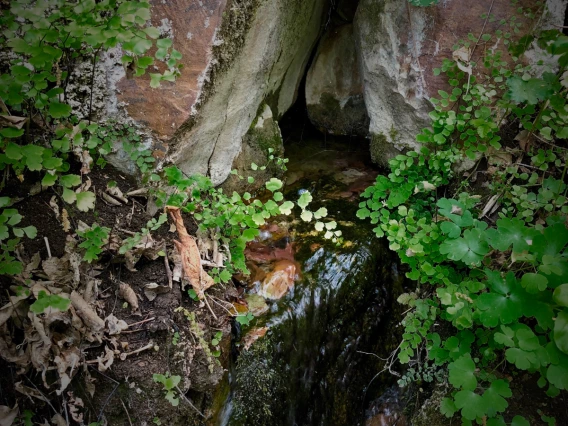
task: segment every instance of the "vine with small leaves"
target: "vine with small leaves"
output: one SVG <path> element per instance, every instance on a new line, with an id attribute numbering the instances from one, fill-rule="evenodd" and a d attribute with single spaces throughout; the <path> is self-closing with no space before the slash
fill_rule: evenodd
<path id="1" fill-rule="evenodd" d="M 390 163 L 390 175 L 377 177 L 376 183 L 365 191 L 357 216 L 375 223 L 377 237 L 387 236 L 390 247 L 408 267 L 407 277 L 417 281 L 418 289 L 398 299 L 410 309 L 403 320 L 403 339 L 398 349 L 398 361 L 410 367 L 399 383 L 403 385 L 415 380 L 434 381 L 445 375 L 453 390 L 441 401 L 440 410 L 449 417 L 459 414 L 463 425 L 480 424 L 495 426 L 531 424 L 523 416 L 512 414 L 512 424 L 502 417 L 512 393 L 509 381 L 496 367 L 504 365 L 514 374 L 522 371 L 537 377 L 539 386 L 552 398 L 568 388 L 568 216 L 566 173 L 568 150 L 558 141 L 568 139 L 568 119 L 566 96 L 568 88 L 568 37 L 557 31 L 546 31 L 516 39 L 517 21 L 512 17 L 502 25 L 512 24 L 513 34 L 500 33 L 515 62 L 534 41 L 557 63 L 540 73 L 518 62 L 511 68 L 498 50 L 487 50 L 478 64 L 462 61 L 472 42 L 498 42 L 489 34 L 458 43 L 453 61 L 447 58 L 433 74 L 446 74 L 452 93 L 440 90 L 440 99 L 432 99 L 431 128 L 424 129 L 417 137 L 422 146 L 419 151 L 396 156 Z M 466 158 L 487 161 L 490 193 L 485 195 L 486 205 L 480 205 L 482 198 L 471 185 L 472 174 L 460 184 L 454 197 L 445 195 L 453 179 L 458 178 L 453 167 Z M 518 123 L 520 130 L 513 144 L 509 140 L 504 148 L 499 131 L 504 119 Z M 441 322 L 450 332 L 441 334 L 436 329 Z M 520 10 L 526 17 L 535 16 L 535 10 Z M 472 71 L 477 69 L 487 78 L 477 79 Z M 554 424 L 554 419 L 538 413 L 538 417 Z"/>

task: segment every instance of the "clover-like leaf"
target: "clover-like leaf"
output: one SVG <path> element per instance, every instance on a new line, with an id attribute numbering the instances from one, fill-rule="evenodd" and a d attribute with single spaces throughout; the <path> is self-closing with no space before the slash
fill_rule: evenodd
<path id="1" fill-rule="evenodd" d="M 497 220 L 497 228 L 491 228 L 486 231 L 488 243 L 497 250 L 506 251 L 512 246 L 514 252 L 521 252 L 529 249 L 533 239 L 539 232 L 532 228 L 526 226 L 523 220 L 516 218 L 504 218 Z"/>
<path id="2" fill-rule="evenodd" d="M 61 296 L 54 294 L 47 294 L 44 290 L 39 291 L 38 298 L 31 306 L 30 304 L 30 309 L 33 313 L 38 314 L 43 313 L 46 309 L 51 308 L 63 312 L 69 308 L 70 304 L 70 300 Z"/>
<path id="3" fill-rule="evenodd" d="M 305 210 L 301 213 L 301 216 L 302 220 L 308 222 L 312 220 L 313 214 L 311 211 Z"/>
<path id="4" fill-rule="evenodd" d="M 482 396 L 488 416 L 493 417 L 496 413 L 505 411 L 508 406 L 508 402 L 504 399 L 512 396 L 508 381 L 503 380 L 494 380 Z"/>
<path id="5" fill-rule="evenodd" d="M 283 184 L 282 181 L 276 178 L 271 178 L 270 180 L 265 183 L 266 188 L 272 192 L 274 192 L 282 188 Z"/>
<path id="6" fill-rule="evenodd" d="M 500 321 L 503 324 L 509 324 L 521 317 L 524 313 L 526 297 L 513 272 L 509 272 L 504 280 L 498 272 L 486 271 L 488 279 L 487 283 L 490 291 L 482 294 L 474 301 L 475 305 L 481 310 L 480 319 L 484 326 L 489 327 L 496 327 Z"/>
<path id="7" fill-rule="evenodd" d="M 507 85 L 509 88 L 508 95 L 513 102 L 518 103 L 526 103 L 534 105 L 549 98 L 553 91 L 549 83 L 543 79 L 535 78 L 531 78 L 527 80 L 523 80 L 520 76 L 515 75 L 507 79 Z"/>
<path id="8" fill-rule="evenodd" d="M 486 403 L 481 396 L 475 393 L 471 390 L 462 390 L 457 392 L 455 396 L 455 404 L 458 409 L 460 409 L 463 417 L 469 420 L 474 420 L 479 417 L 483 417 L 486 412 Z"/>
<path id="9" fill-rule="evenodd" d="M 71 106 L 65 103 L 61 103 L 56 101 L 52 101 L 49 105 L 49 109 L 48 111 L 50 116 L 54 118 L 61 118 L 69 116 L 71 112 Z"/>
<path id="10" fill-rule="evenodd" d="M 525 288 L 528 293 L 535 294 L 541 291 L 543 291 L 547 288 L 548 280 L 544 275 L 533 273 L 527 273 L 522 276 L 521 281 L 521 285 Z"/>
<path id="11" fill-rule="evenodd" d="M 280 205 L 279 208 L 280 212 L 285 215 L 290 215 L 292 210 L 294 206 L 294 203 L 290 201 L 286 201 Z"/>
<path id="12" fill-rule="evenodd" d="M 446 254 L 449 259 L 458 261 L 460 260 L 469 265 L 475 265 L 479 264 L 485 255 L 490 251 L 487 243 L 483 238 L 481 231 L 475 228 L 464 230 L 463 237 L 452 239 L 447 239 L 441 244 L 439 249 L 441 254 Z"/>
<path id="13" fill-rule="evenodd" d="M 523 370 L 527 370 L 533 367 L 538 364 L 537 356 L 534 352 L 530 351 L 525 351 L 521 349 L 517 348 L 508 348 L 505 353 L 507 361 L 514 364 L 519 369 Z"/>
<path id="14" fill-rule="evenodd" d="M 568 354 L 568 309 L 565 309 L 557 315 L 554 326 L 554 340 L 556 345 L 560 350 L 566 354 Z"/>
<path id="15" fill-rule="evenodd" d="M 451 398 L 446 398 L 441 399 L 443 400 L 440 403 L 440 410 L 442 414 L 449 418 L 453 416 L 457 410 L 457 408 L 454 402 Z"/>
<path id="16" fill-rule="evenodd" d="M 458 238 L 461 234 L 461 228 L 454 223 L 452 222 L 446 222 L 442 222 L 440 226 L 441 231 L 445 234 L 450 238 L 455 239 L 453 238 Z"/>
<path id="17" fill-rule="evenodd" d="M 316 211 L 314 213 L 314 218 L 316 219 L 320 219 L 327 216 L 328 212 L 326 208 L 325 207 L 321 207 Z"/>
<path id="18" fill-rule="evenodd" d="M 475 364 L 470 355 L 466 354 L 448 365 L 449 375 L 449 382 L 457 388 L 462 388 L 468 390 L 474 390 L 477 385 L 477 379 L 475 375 Z"/>
<path id="19" fill-rule="evenodd" d="M 77 208 L 81 211 L 85 212 L 95 208 L 95 203 L 96 197 L 94 193 L 89 191 L 84 192 L 76 193 L 76 202 Z"/>
<path id="20" fill-rule="evenodd" d="M 553 300 L 559 305 L 566 307 L 568 307 L 568 284 L 562 284 L 554 290 L 553 296 Z"/>
<path id="21" fill-rule="evenodd" d="M 298 206 L 302 209 L 305 209 L 313 199 L 312 195 L 308 192 L 303 192 L 299 198 L 297 202 Z"/>

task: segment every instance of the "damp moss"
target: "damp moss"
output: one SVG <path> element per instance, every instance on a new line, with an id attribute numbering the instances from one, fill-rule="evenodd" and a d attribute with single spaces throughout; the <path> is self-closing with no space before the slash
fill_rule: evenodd
<path id="1" fill-rule="evenodd" d="M 282 363 L 276 359 L 274 351 L 275 342 L 268 336 L 259 340 L 248 350 L 242 352 L 237 362 L 234 398 L 234 411 L 237 422 L 242 425 L 271 426 L 279 422 L 278 415 L 282 413 L 283 403 L 285 399 L 286 391 L 283 379 Z"/>

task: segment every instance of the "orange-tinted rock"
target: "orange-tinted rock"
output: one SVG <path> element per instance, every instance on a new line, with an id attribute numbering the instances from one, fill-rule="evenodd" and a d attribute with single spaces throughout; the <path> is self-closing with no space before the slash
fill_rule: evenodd
<path id="1" fill-rule="evenodd" d="M 245 297 L 248 307 L 250 313 L 256 317 L 260 316 L 267 312 L 269 308 L 265 300 L 262 296 L 255 294 L 247 294 Z"/>
<path id="2" fill-rule="evenodd" d="M 226 5 L 226 0 L 152 0 L 152 25 L 162 30 L 162 37 L 173 36 L 173 47 L 182 53 L 182 73 L 175 83 L 163 82 L 159 88 L 152 89 L 149 84 L 150 78 L 149 74 L 139 78 L 123 79 L 117 83 L 118 101 L 127 103 L 126 110 L 133 119 L 149 128 L 160 138 L 167 139 L 190 117 L 203 85 L 205 74 L 210 64 L 216 35 L 221 24 L 222 15 Z"/>
<path id="3" fill-rule="evenodd" d="M 275 264 L 274 270 L 267 275 L 262 284 L 259 295 L 267 299 L 277 300 L 283 297 L 294 285 L 295 280 L 297 277 L 298 269 L 296 263 L 288 260 L 281 260 Z"/>

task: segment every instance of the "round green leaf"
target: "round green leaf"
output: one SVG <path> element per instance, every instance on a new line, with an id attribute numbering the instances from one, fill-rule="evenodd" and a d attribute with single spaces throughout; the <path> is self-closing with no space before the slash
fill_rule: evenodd
<path id="1" fill-rule="evenodd" d="M 568 354 L 568 309 L 565 309 L 557 315 L 554 326 L 554 339 L 557 347 L 564 353 Z"/>
<path id="2" fill-rule="evenodd" d="M 521 281 L 521 285 L 525 288 L 528 293 L 535 294 L 546 289 L 548 283 L 548 279 L 544 276 L 539 274 L 533 273 L 527 273 L 522 276 Z"/>
<path id="3" fill-rule="evenodd" d="M 563 306 L 568 307 L 568 284 L 562 284 L 554 290 L 553 298 L 555 302 L 559 305 Z"/>

